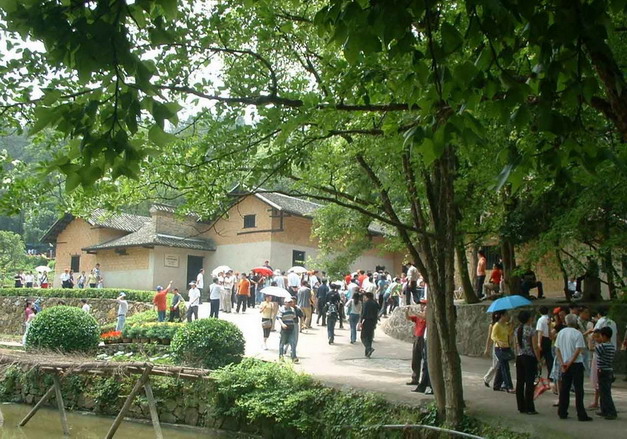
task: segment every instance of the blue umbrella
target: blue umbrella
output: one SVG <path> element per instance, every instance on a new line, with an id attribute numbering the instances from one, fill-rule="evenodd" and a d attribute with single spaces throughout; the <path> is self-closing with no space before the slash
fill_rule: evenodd
<path id="1" fill-rule="evenodd" d="M 512 309 L 524 306 L 532 305 L 531 301 L 519 295 L 511 295 L 495 300 L 490 306 L 487 310 L 488 313 L 493 312 L 505 310 Z"/>

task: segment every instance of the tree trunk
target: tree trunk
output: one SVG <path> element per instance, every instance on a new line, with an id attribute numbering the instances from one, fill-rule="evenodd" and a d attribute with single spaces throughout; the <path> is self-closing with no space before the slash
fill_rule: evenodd
<path id="1" fill-rule="evenodd" d="M 507 295 L 516 294 L 520 294 L 521 291 L 520 286 L 520 277 L 515 272 L 516 267 L 515 254 L 515 250 L 513 244 L 507 238 L 501 237 L 501 247 L 503 264 L 504 280 L 504 289 L 503 293 Z"/>
<path id="2" fill-rule="evenodd" d="M 583 301 L 599 301 L 602 299 L 601 294 L 601 282 L 599 276 L 599 266 L 597 261 L 593 258 L 588 258 L 588 262 L 584 280 L 583 293 Z"/>
<path id="3" fill-rule="evenodd" d="M 456 247 L 456 256 L 458 270 L 466 303 L 478 303 L 479 300 L 474 290 L 472 282 L 469 273 L 468 262 L 466 256 L 465 248 L 463 244 L 463 238 L 460 238 Z"/>
<path id="4" fill-rule="evenodd" d="M 569 301 L 571 300 L 570 293 L 568 289 L 568 274 L 564 265 L 563 260 L 561 257 L 560 251 L 562 251 L 556 246 L 555 255 L 559 266 L 563 281 L 563 285 L 564 291 L 566 297 Z"/>
<path id="5" fill-rule="evenodd" d="M 478 263 L 479 258 L 478 257 L 478 252 L 480 248 L 476 243 L 472 245 L 471 250 L 470 262 L 469 263 L 470 268 L 468 268 L 471 285 L 473 289 L 476 284 L 476 279 L 477 277 L 476 270 Z"/>

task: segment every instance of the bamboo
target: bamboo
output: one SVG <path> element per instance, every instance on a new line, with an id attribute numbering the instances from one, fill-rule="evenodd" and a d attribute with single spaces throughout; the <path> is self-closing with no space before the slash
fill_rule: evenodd
<path id="1" fill-rule="evenodd" d="M 68 426 L 67 419 L 62 396 L 60 379 L 57 374 L 52 376 L 54 382 L 55 394 L 58 409 L 60 417 L 63 430 L 65 437 L 70 435 L 69 427 Z"/>
<path id="2" fill-rule="evenodd" d="M 144 388 L 148 402 L 152 422 L 155 432 L 156 439 L 163 439 L 163 435 L 161 430 L 157 408 L 150 381 L 148 379 L 144 386 Z"/>
<path id="3" fill-rule="evenodd" d="M 25 426 L 28 422 L 35 414 L 39 409 L 50 397 L 55 390 L 55 384 L 48 389 L 48 390 L 41 398 L 31 410 L 22 420 L 18 425 L 20 426 Z"/>
<path id="4" fill-rule="evenodd" d="M 141 377 L 139 378 L 131 392 L 128 396 L 123 406 L 106 435 L 104 439 L 111 439 L 114 435 L 122 422 L 125 415 L 128 411 L 135 397 L 140 390 L 148 380 L 152 369 L 152 365 L 148 365 L 144 371 Z"/>

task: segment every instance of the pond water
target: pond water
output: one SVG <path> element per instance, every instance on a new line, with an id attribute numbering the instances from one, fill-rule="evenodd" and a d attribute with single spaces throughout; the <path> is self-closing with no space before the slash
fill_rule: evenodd
<path id="1" fill-rule="evenodd" d="M 17 404 L 0 404 L 0 424 L 3 417 L 3 423 L 0 427 L 0 439 L 49 439 L 64 438 L 58 410 L 50 408 L 41 408 L 29 422 L 26 426 L 22 427 L 17 426 L 30 410 L 32 406 Z M 85 439 L 103 439 L 113 422 L 114 418 L 66 411 L 71 437 Z M 177 427 L 170 427 L 162 426 L 163 436 L 168 439 L 215 438 L 225 439 L 238 437 L 240 435 L 195 428 Z M 125 420 L 120 426 L 114 438 L 154 439 L 155 435 L 152 425 L 127 421 Z"/>

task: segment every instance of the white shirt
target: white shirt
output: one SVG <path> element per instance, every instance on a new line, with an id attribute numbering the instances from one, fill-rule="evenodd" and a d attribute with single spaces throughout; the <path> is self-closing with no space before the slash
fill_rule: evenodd
<path id="1" fill-rule="evenodd" d="M 82 310 L 87 313 L 90 313 L 90 308 L 92 307 L 88 304 L 84 304 L 82 307 Z"/>
<path id="2" fill-rule="evenodd" d="M 542 336 L 545 337 L 549 338 L 550 336 L 549 319 L 548 315 L 542 315 L 538 320 L 536 326 L 536 331 L 538 332 L 542 332 Z"/>
<path id="3" fill-rule="evenodd" d="M 189 306 L 198 306 L 199 302 L 200 294 L 200 290 L 197 288 L 192 288 L 188 291 L 189 299 Z"/>
<path id="4" fill-rule="evenodd" d="M 581 348 L 582 350 L 586 348 L 585 342 L 581 332 L 574 328 L 568 327 L 563 329 L 558 333 L 555 344 L 556 348 L 560 350 L 564 364 L 570 361 L 574 354 L 577 348 Z M 584 361 L 581 352 L 573 362 L 580 363 Z"/>
<path id="5" fill-rule="evenodd" d="M 595 329 L 600 329 L 604 327 L 611 327 L 612 331 L 611 343 L 615 346 L 616 350 L 618 350 L 617 337 L 617 326 L 615 322 L 606 316 L 599 318 L 594 328 Z"/>
<path id="6" fill-rule="evenodd" d="M 224 289 L 229 291 L 233 288 L 234 282 L 234 278 L 231 276 L 226 276 L 225 278 L 224 276 L 223 285 Z"/>
<path id="7" fill-rule="evenodd" d="M 30 274 L 26 274 L 28 275 L 25 275 L 25 283 L 33 283 L 34 281 L 34 275 Z"/>
<path id="8" fill-rule="evenodd" d="M 65 272 L 60 275 L 60 279 L 63 283 L 63 281 L 67 281 L 71 278 L 69 273 L 65 273 Z"/>
<path id="9" fill-rule="evenodd" d="M 299 287 L 300 285 L 300 278 L 297 273 L 291 272 L 287 274 L 288 281 L 288 285 L 291 287 Z"/>
<path id="10" fill-rule="evenodd" d="M 273 281 L 276 282 L 278 287 L 281 288 L 285 288 L 285 284 L 284 277 L 281 275 L 277 275 L 273 277 Z"/>
<path id="11" fill-rule="evenodd" d="M 412 265 L 408 268 L 407 275 L 406 275 L 408 280 L 411 281 L 417 281 L 418 279 L 418 271 L 416 267 Z"/>
<path id="12" fill-rule="evenodd" d="M 376 284 L 372 282 L 371 283 L 367 277 L 366 279 L 364 279 L 362 286 L 362 288 L 367 294 L 368 292 L 373 293 L 376 289 Z"/>
<path id="13" fill-rule="evenodd" d="M 221 299 L 221 296 L 223 289 L 221 285 L 215 283 L 210 285 L 210 299 L 213 300 L 217 300 Z"/>
<path id="14" fill-rule="evenodd" d="M 203 273 L 199 273 L 197 276 L 196 282 L 196 286 L 198 289 L 202 289 L 204 286 L 204 278 Z"/>
<path id="15" fill-rule="evenodd" d="M 320 282 L 317 276 L 316 275 L 312 275 L 310 276 L 309 277 L 309 283 L 311 288 L 314 288 L 320 285 Z"/>
<path id="16" fill-rule="evenodd" d="M 128 303 L 126 300 L 122 299 L 118 299 L 118 305 L 119 303 L 118 312 L 118 316 L 122 315 L 126 316 L 128 309 Z"/>

